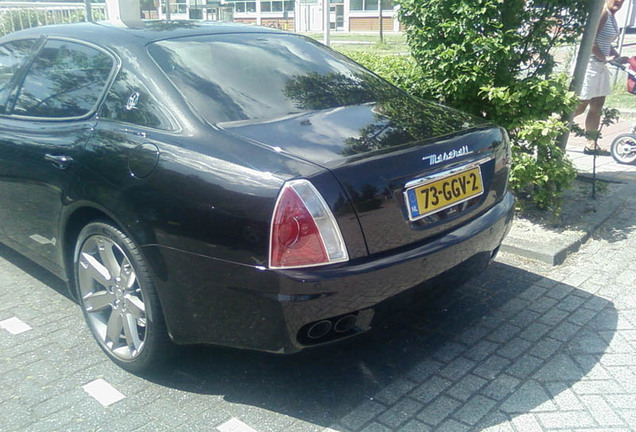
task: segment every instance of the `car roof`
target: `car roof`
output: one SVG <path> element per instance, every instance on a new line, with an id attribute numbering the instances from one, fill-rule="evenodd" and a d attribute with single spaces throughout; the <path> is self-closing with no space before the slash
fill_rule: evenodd
<path id="1" fill-rule="evenodd" d="M 159 40 L 198 35 L 244 33 L 284 33 L 278 30 L 258 26 L 232 23 L 187 21 L 144 21 L 141 26 L 129 27 L 120 24 L 107 21 L 100 22 L 87 22 L 36 27 L 19 31 L 9 35 L 6 39 L 47 36 L 54 37 L 65 37 L 79 40 L 103 46 L 115 46 L 135 44 L 144 45 Z"/>

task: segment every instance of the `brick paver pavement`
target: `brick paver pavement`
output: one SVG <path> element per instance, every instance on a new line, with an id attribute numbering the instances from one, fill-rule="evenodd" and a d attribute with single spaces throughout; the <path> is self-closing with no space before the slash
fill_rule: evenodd
<path id="1" fill-rule="evenodd" d="M 382 328 L 355 340 L 286 357 L 210 347 L 186 348 L 173 368 L 143 378 L 128 374 L 108 361 L 91 338 L 76 304 L 64 296 L 63 283 L 0 244 L 0 431 L 259 431 L 521 431 L 636 431 L 636 231 L 636 199 L 609 220 L 595 236 L 561 266 L 549 267 L 503 255 L 483 275 L 461 286 L 422 296 L 417 306 L 394 314 Z"/>

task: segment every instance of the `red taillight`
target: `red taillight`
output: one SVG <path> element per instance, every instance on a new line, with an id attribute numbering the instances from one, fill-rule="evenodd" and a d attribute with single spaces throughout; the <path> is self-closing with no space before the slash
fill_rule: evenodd
<path id="1" fill-rule="evenodd" d="M 282 189 L 275 208 L 271 228 L 270 255 L 270 268 L 289 268 L 313 266 L 338 262 L 347 261 L 348 257 L 341 234 L 334 218 L 324 201 L 312 185 L 307 180 L 298 180 L 287 183 Z"/>

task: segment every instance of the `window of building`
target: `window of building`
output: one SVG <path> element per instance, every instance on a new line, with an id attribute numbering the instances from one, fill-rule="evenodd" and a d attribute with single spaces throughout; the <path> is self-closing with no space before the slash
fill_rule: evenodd
<path id="1" fill-rule="evenodd" d="M 294 0 L 261 0 L 260 2 L 261 12 L 270 12 L 295 11 L 295 4 Z M 235 11 L 240 13 L 245 12 L 256 12 L 256 2 L 242 1 L 233 1 L 229 4 L 234 4 Z"/>
<path id="2" fill-rule="evenodd" d="M 235 2 L 231 2 L 231 4 L 233 3 L 235 8 L 235 12 L 256 12 L 256 2 L 254 1 L 233 1 Z M 269 1 L 261 1 L 261 10 L 263 10 L 263 5 L 266 3 L 272 3 Z"/>
<path id="3" fill-rule="evenodd" d="M 370 11 L 378 11 L 378 0 L 350 0 L 350 10 L 355 11 L 359 11 L 363 10 Z M 393 10 L 395 2 L 394 0 L 382 0 L 382 10 Z"/>

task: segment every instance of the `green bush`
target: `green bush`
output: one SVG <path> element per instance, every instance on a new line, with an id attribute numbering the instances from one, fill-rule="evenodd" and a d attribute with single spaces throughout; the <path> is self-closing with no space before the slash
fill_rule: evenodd
<path id="1" fill-rule="evenodd" d="M 568 76 L 554 74 L 554 62 L 551 53 L 555 46 L 565 43 L 573 43 L 582 31 L 588 4 L 588 0 L 546 0 L 539 2 L 516 0 L 399 0 L 401 22 L 405 27 L 408 42 L 417 73 L 412 75 L 416 81 L 407 85 L 420 96 L 430 98 L 481 117 L 505 127 L 509 132 L 513 149 L 513 167 L 510 184 L 514 191 L 531 199 L 538 207 L 551 210 L 556 213 L 560 212 L 562 192 L 572 181 L 576 174 L 571 162 L 557 144 L 558 138 L 568 127 L 567 118 L 577 104 L 577 98 L 568 89 Z M 405 88 L 401 82 L 393 81 L 401 87 Z"/>
<path id="2" fill-rule="evenodd" d="M 421 96 L 425 93 L 420 87 L 423 83 L 420 71 L 419 66 L 413 57 L 409 55 L 402 55 L 378 53 L 360 52 L 347 52 L 347 56 L 351 58 L 383 78 L 412 95 Z"/>

